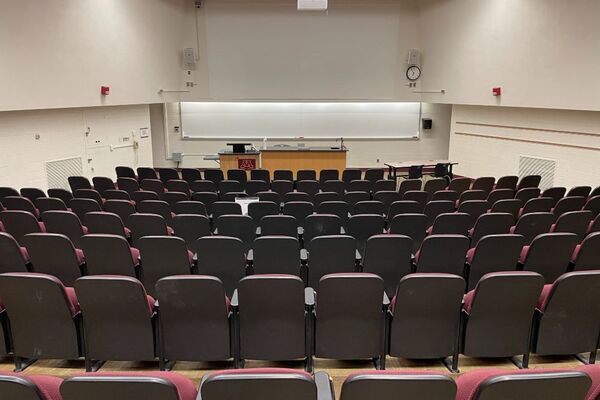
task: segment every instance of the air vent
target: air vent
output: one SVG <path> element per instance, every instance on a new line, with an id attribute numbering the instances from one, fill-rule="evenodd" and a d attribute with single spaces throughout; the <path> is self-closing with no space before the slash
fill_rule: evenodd
<path id="1" fill-rule="evenodd" d="M 46 162 L 46 170 L 48 185 L 49 188 L 61 188 L 69 190 L 68 177 L 71 176 L 79 176 L 83 175 L 82 160 L 81 156 L 70 158 L 50 161 Z"/>
<path id="2" fill-rule="evenodd" d="M 556 167 L 556 160 L 546 159 L 521 155 L 519 162 L 519 178 L 529 175 L 539 175 L 542 177 L 540 185 L 540 189 L 543 190 L 552 187 L 554 184 L 554 179 Z"/>

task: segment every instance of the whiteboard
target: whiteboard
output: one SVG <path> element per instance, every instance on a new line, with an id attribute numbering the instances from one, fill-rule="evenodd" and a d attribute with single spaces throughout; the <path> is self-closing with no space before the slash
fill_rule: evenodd
<path id="1" fill-rule="evenodd" d="M 369 139 L 379 138 L 392 139 L 419 138 L 421 104 L 413 102 L 180 102 L 182 134 L 184 138 L 213 139 L 251 139 L 258 140 L 266 137 L 270 139 L 327 139 L 343 137 L 350 139 L 354 138 Z"/>

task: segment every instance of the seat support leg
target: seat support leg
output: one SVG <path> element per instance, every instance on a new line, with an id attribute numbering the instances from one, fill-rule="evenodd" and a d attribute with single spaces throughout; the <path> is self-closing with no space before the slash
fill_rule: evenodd
<path id="1" fill-rule="evenodd" d="M 575 355 L 575 358 L 579 361 L 585 365 L 591 364 L 595 364 L 596 355 L 597 351 L 595 350 L 591 352 L 590 352 L 589 356 L 587 359 L 581 354 L 579 354 Z"/>
<path id="2" fill-rule="evenodd" d="M 441 360 L 445 367 L 452 373 L 458 373 L 460 372 L 458 368 L 458 354 L 457 356 L 456 354 L 451 357 L 446 357 Z"/>
<path id="3" fill-rule="evenodd" d="M 306 358 L 305 363 L 305 371 L 309 373 L 312 373 L 314 368 L 314 361 L 312 355 L 310 355 Z"/>
<path id="4" fill-rule="evenodd" d="M 171 371 L 175 365 L 176 363 L 176 361 L 170 360 L 162 360 L 162 358 L 159 362 L 159 367 L 161 371 Z"/>
<path id="5" fill-rule="evenodd" d="M 93 361 L 95 360 L 87 359 L 86 357 L 85 362 L 85 366 L 86 372 L 96 372 L 104 365 L 105 361 L 99 360 Z"/>
<path id="6" fill-rule="evenodd" d="M 522 360 L 515 356 L 509 358 L 509 359 L 517 368 L 522 369 L 527 369 L 528 367 L 529 358 L 529 354 L 527 353 L 523 355 Z"/>
<path id="7" fill-rule="evenodd" d="M 38 360 L 34 358 L 28 358 L 16 357 L 15 355 L 14 359 L 15 367 L 15 372 L 20 372 L 24 371 L 24 370 Z"/>

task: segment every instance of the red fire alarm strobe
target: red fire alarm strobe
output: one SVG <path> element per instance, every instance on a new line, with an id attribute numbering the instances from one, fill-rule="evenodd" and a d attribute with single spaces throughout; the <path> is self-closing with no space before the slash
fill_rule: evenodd
<path id="1" fill-rule="evenodd" d="M 101 86 L 101 95 L 105 96 L 108 95 L 109 95 L 110 89 L 110 87 L 106 86 Z"/>
<path id="2" fill-rule="evenodd" d="M 501 87 L 496 87 L 492 88 L 493 97 L 494 96 L 501 96 L 501 91 L 502 91 Z"/>

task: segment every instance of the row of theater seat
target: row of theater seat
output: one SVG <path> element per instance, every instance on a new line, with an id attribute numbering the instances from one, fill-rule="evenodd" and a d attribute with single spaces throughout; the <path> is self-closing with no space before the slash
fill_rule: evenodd
<path id="1" fill-rule="evenodd" d="M 89 202 L 90 207 L 78 208 L 79 216 L 65 210 L 44 211 L 40 217 L 44 223 L 36 224 L 35 217 L 38 211 L 28 207 L 20 207 L 10 201 L 17 198 L 1 198 L 11 213 L 3 213 L 0 227 L 19 238 L 26 233 L 45 231 L 66 234 L 76 244 L 84 233 L 100 233 L 119 234 L 129 239 L 133 233 L 133 239 L 148 235 L 172 234 L 174 228 L 182 231 L 181 236 L 196 235 L 194 239 L 214 232 L 231 231 L 228 235 L 242 238 L 246 243 L 262 231 L 295 236 L 302 236 L 304 228 L 308 225 L 316 235 L 323 221 L 310 218 L 315 210 L 312 203 L 297 201 L 285 203 L 282 211 L 276 203 L 259 201 L 248 204 L 248 216 L 243 216 L 240 204 L 233 202 L 216 202 L 211 205 L 212 221 L 196 218 L 193 224 L 179 222 L 189 217 L 176 218 L 183 215 L 206 216 L 206 206 L 200 202 L 188 201 L 176 203 L 172 208 L 166 202 L 155 200 L 142 201 L 136 207 L 126 200 L 107 200 L 102 207 L 92 199 L 74 199 L 72 203 Z M 600 229 L 599 210 L 594 207 L 556 213 L 522 209 L 515 224 L 516 217 L 509 210 L 492 208 L 489 212 L 484 201 L 465 201 L 455 213 L 452 201 L 432 201 L 426 204 L 423 211 L 414 201 L 399 201 L 391 204 L 386 220 L 381 202 L 368 201 L 356 203 L 349 217 L 349 205 L 343 201 L 322 202 L 316 210 L 318 214 L 330 214 L 339 217 L 339 224 L 330 219 L 331 231 L 334 235 L 346 230 L 359 239 L 372 232 L 381 233 L 385 229 L 395 233 L 405 233 L 408 221 L 393 221 L 402 214 L 414 227 L 410 232 L 415 241 L 415 248 L 419 247 L 425 233 L 456 234 L 479 236 L 475 227 L 481 216 L 503 213 L 503 217 L 489 218 L 485 221 L 495 233 L 518 233 L 524 235 L 529 244 L 538 233 L 561 232 L 575 233 L 581 238 L 587 233 Z M 220 228 L 217 223 L 224 215 L 235 223 L 222 223 Z M 154 214 L 163 218 L 140 217 L 140 214 Z M 28 211 L 31 216 L 21 215 L 15 211 Z M 341 226 L 336 232 L 336 224 Z M 544 200 L 538 198 L 529 201 Z M 143 219 L 145 223 L 136 223 Z M 484 231 L 488 228 L 480 227 Z"/>
<path id="2" fill-rule="evenodd" d="M 466 283 L 462 277 L 449 274 L 410 274 L 401 279 L 391 301 L 385 293 L 384 280 L 377 275 L 366 273 L 329 274 L 322 277 L 314 288 L 306 288 L 301 279 L 292 275 L 256 275 L 243 278 L 231 297 L 227 296 L 221 281 L 213 276 L 172 276 L 160 279 L 155 286 L 156 298 L 147 295 L 141 283 L 136 278 L 103 275 L 78 278 L 72 288 L 64 287 L 59 280 L 49 275 L 29 273 L 0 273 L 0 297 L 4 305 L 1 313 L 3 353 L 13 353 L 17 370 L 22 370 L 36 359 L 85 359 L 87 371 L 97 370 L 104 361 L 159 361 L 160 369 L 170 369 L 176 361 L 214 361 L 234 359 L 236 366 L 241 367 L 246 359 L 272 361 L 305 360 L 307 370 L 312 370 L 313 357 L 344 360 L 372 359 L 377 369 L 385 369 L 386 355 L 411 359 L 441 359 L 453 372 L 458 370 L 459 354 L 474 357 L 509 358 L 520 367 L 527 368 L 530 352 L 540 355 L 572 355 L 589 352 L 588 362 L 595 362 L 600 326 L 600 270 L 565 273 L 550 285 L 544 285 L 544 278 L 533 272 L 497 272 L 484 275 L 475 288 L 464 295 Z"/>
<path id="3" fill-rule="evenodd" d="M 19 243 L 9 234 L 0 232 L 0 272 L 44 272 L 55 276 L 69 286 L 80 276 L 111 274 L 140 278 L 151 293 L 157 280 L 165 276 L 195 273 L 217 276 L 223 281 L 230 296 L 240 279 L 246 275 L 280 273 L 300 276 L 309 285 L 315 285 L 324 274 L 342 272 L 372 272 L 384 278 L 388 295 L 392 294 L 398 281 L 405 275 L 414 272 L 452 273 L 464 277 L 468 282 L 468 287 L 473 288 L 482 276 L 489 272 L 522 270 L 539 272 L 549 284 L 564 272 L 600 269 L 600 232 L 591 233 L 581 242 L 575 233 L 548 233 L 537 235 L 530 244 L 521 234 L 490 234 L 479 237 L 472 248 L 474 239 L 454 234 L 432 234 L 424 239 L 415 252 L 414 228 L 419 224 L 406 224 L 413 232 L 402 231 L 407 234 L 379 234 L 381 227 L 357 238 L 324 230 L 301 247 L 298 238 L 281 235 L 267 235 L 243 241 L 237 236 L 204 236 L 193 240 L 189 246 L 183 238 L 163 235 L 141 236 L 135 243 L 137 247 L 131 247 L 123 236 L 108 234 L 89 234 L 79 237 L 76 248 L 66 235 L 51 233 L 32 233 L 22 236 Z M 330 220 L 338 217 L 325 215 L 314 215 L 309 218 Z M 232 218 L 232 228 L 237 216 L 221 216 L 222 220 Z M 395 218 L 415 217 L 419 215 L 404 215 Z"/>
<path id="4" fill-rule="evenodd" d="M 98 400 L 117 399 L 140 400 L 223 400 L 241 399 L 248 400 L 332 400 L 336 399 L 331 379 L 327 373 L 321 372 L 311 375 L 292 369 L 264 369 L 218 371 L 205 375 L 197 391 L 193 381 L 176 373 L 126 373 L 120 372 L 77 375 L 66 379 L 42 375 L 0 374 L 0 397 L 25 400 Z M 532 371 L 514 371 L 503 369 L 483 369 L 463 374 L 455 380 L 446 375 L 426 370 L 421 371 L 405 370 L 378 372 L 359 372 L 347 376 L 341 387 L 340 400 L 387 399 L 460 400 L 598 400 L 600 391 L 600 369 L 596 366 L 585 366 L 575 369 L 543 369 Z"/>

